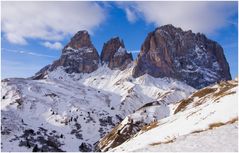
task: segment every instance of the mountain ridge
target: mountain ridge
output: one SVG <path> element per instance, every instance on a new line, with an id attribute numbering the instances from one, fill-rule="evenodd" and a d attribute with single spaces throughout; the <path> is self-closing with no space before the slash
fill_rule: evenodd
<path id="1" fill-rule="evenodd" d="M 148 74 L 154 77 L 171 77 L 184 82 L 195 88 L 199 89 L 218 82 L 222 80 L 231 80 L 231 75 L 229 70 L 229 66 L 227 62 L 221 46 L 216 42 L 209 39 L 203 34 L 198 33 L 196 34 L 191 31 L 184 31 L 180 28 L 177 28 L 169 24 L 157 28 L 152 32 L 149 33 L 141 47 L 141 50 L 136 60 L 133 62 L 132 54 L 127 52 L 123 40 L 118 37 L 112 38 L 105 43 L 104 44 L 100 56 L 91 41 L 87 31 L 79 31 L 63 49 L 60 59 L 45 67 L 35 74 L 34 79 L 42 79 L 50 71 L 52 71 L 59 66 L 66 67 L 66 72 L 71 73 L 75 72 L 80 73 L 91 73 L 107 62 L 109 68 L 123 70 L 132 62 L 136 63 L 132 72 L 132 76 L 136 78 L 144 74 Z"/>

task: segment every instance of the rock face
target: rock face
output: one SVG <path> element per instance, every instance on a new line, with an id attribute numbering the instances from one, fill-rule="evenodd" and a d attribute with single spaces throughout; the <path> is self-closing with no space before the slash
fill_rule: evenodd
<path id="1" fill-rule="evenodd" d="M 183 31 L 181 28 L 177 28 L 171 25 L 166 25 L 156 29 L 153 32 L 149 33 L 141 47 L 141 50 L 136 62 L 136 65 L 133 71 L 133 77 L 138 77 L 146 73 L 154 77 L 171 77 L 185 82 L 193 87 L 197 88 L 201 88 L 219 81 L 224 80 L 228 80 L 232 78 L 229 71 L 229 66 L 223 53 L 223 49 L 217 42 L 207 39 L 205 35 L 199 33 L 195 34 L 191 30 L 187 31 Z"/>
<path id="2" fill-rule="evenodd" d="M 148 74 L 154 77 L 170 77 L 182 81 L 195 88 L 201 88 L 222 80 L 229 80 L 231 77 L 228 64 L 224 55 L 222 47 L 217 42 L 207 39 L 205 35 L 198 33 L 196 34 L 191 31 L 184 31 L 171 25 L 166 25 L 156 29 L 153 32 L 149 33 L 141 47 L 141 51 L 138 57 L 132 74 L 135 78 L 145 74 Z M 89 73 L 94 71 L 98 68 L 99 60 L 103 64 L 107 64 L 110 69 L 117 69 L 124 70 L 127 66 L 127 65 L 133 61 L 132 54 L 127 52 L 123 41 L 118 37 L 112 38 L 104 44 L 100 58 L 95 48 L 90 39 L 90 37 L 87 31 L 79 31 L 63 49 L 61 57 L 52 64 L 45 67 L 38 72 L 33 78 L 36 79 L 40 79 L 47 75 L 47 72 L 55 70 L 58 66 L 63 66 L 66 72 L 71 73 Z"/>
<path id="3" fill-rule="evenodd" d="M 101 55 L 101 60 L 102 64 L 107 63 L 109 68 L 112 69 L 118 68 L 121 70 L 125 69 L 128 64 L 133 60 L 132 55 L 131 53 L 127 53 L 126 48 L 125 50 L 124 42 L 118 37 L 111 39 L 105 43 L 104 44 Z"/>
<path id="4" fill-rule="evenodd" d="M 89 73 L 94 71 L 98 68 L 99 60 L 99 56 L 97 51 L 92 43 L 90 39 L 90 37 L 87 31 L 79 31 L 79 32 L 74 35 L 74 36 L 67 45 L 66 45 L 62 51 L 62 54 L 59 60 L 54 61 L 52 65 L 49 65 L 40 70 L 35 76 L 35 79 L 40 79 L 44 77 L 46 75 L 47 71 L 52 71 L 58 67 L 58 66 L 62 66 L 64 67 L 66 72 L 69 73 L 74 73 L 72 72 L 79 73 Z"/>
<path id="5" fill-rule="evenodd" d="M 91 42 L 90 37 L 87 31 L 79 31 L 71 40 L 68 45 L 66 45 L 62 52 L 61 59 L 60 57 L 59 64 L 65 67 L 66 67 L 66 72 L 71 73 L 73 72 L 78 73 L 88 73 L 92 72 L 98 68 L 99 58 L 98 52 L 97 51 Z M 57 66 L 58 64 L 58 63 L 56 64 Z"/>

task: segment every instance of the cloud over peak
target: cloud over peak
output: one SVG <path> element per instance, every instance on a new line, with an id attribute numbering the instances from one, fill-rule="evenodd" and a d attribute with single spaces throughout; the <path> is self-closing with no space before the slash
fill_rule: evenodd
<path id="1" fill-rule="evenodd" d="M 157 26 L 168 24 L 172 24 L 185 30 L 191 29 L 195 32 L 212 33 L 219 29 L 232 24 L 231 19 L 233 15 L 237 14 L 237 2 L 208 2 L 204 1 L 198 2 L 192 1 L 176 2 L 170 1 L 168 2 L 164 1 L 154 2 L 124 2 L 123 6 L 121 2 L 119 6 L 121 9 L 124 5 L 124 9 L 127 15 L 128 20 L 131 22 L 133 20 L 129 17 L 129 8 L 131 8 L 130 12 L 130 16 L 134 17 L 134 21 L 137 15 L 137 18 L 141 18 L 147 22 L 155 24 Z"/>
<path id="2" fill-rule="evenodd" d="M 104 9 L 99 6 L 96 2 L 8 2 L 4 1 L 6 2 L 2 2 L 2 31 L 5 37 L 9 42 L 17 44 L 27 44 L 27 39 L 30 38 L 36 39 L 35 38 L 48 41 L 57 41 L 62 40 L 65 36 L 69 34 L 73 34 L 81 29 L 85 29 L 91 32 L 94 28 L 100 25 L 105 19 L 105 13 Z"/>
<path id="3" fill-rule="evenodd" d="M 109 9 L 114 9 L 114 7 L 109 7 L 114 3 L 108 2 L 71 1 L 69 2 L 59 1 L 43 2 L 22 2 L 4 1 L 2 4 L 2 29 L 3 35 L 9 42 L 22 45 L 27 44 L 28 39 L 40 39 L 45 42 L 49 43 L 44 45 L 48 47 L 53 46 L 48 42 L 58 42 L 65 38 L 65 36 L 73 34 L 80 30 L 88 30 L 90 33 L 102 23 L 106 20 L 107 15 Z M 172 24 L 185 30 L 191 29 L 194 32 L 212 33 L 220 29 L 229 25 L 235 25 L 236 28 L 238 23 L 233 23 L 232 16 L 237 14 L 237 2 L 213 2 L 199 1 L 201 2 L 191 1 L 178 2 L 172 1 L 167 2 L 165 1 L 152 1 L 150 2 L 136 1 L 134 2 L 115 2 L 114 4 L 125 11 L 125 15 L 130 23 L 135 23 L 138 19 L 142 19 L 146 22 L 155 24 L 157 26 L 168 24 Z"/>

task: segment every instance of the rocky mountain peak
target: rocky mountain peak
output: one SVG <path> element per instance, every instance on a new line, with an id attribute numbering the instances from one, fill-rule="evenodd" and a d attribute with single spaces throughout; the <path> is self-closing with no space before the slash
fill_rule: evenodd
<path id="1" fill-rule="evenodd" d="M 180 27 L 176 27 L 171 24 L 166 24 L 168 25 L 164 25 L 159 27 L 155 29 L 155 31 L 162 30 L 169 32 L 171 31 L 172 33 L 172 31 L 183 32 L 183 31 Z"/>
<path id="2" fill-rule="evenodd" d="M 114 55 L 120 47 L 125 48 L 124 43 L 119 37 L 116 37 L 112 38 L 105 43 L 104 43 L 101 55 L 100 59 L 101 58 L 102 63 L 106 63 L 110 62 L 110 60 Z"/>
<path id="3" fill-rule="evenodd" d="M 67 46 L 66 44 L 66 47 L 70 47 L 74 49 L 82 48 L 85 47 L 90 48 L 94 47 L 91 41 L 89 33 L 85 30 L 81 31 L 79 31 L 73 36 L 68 44 Z"/>
<path id="4" fill-rule="evenodd" d="M 133 77 L 138 77 L 144 74 L 148 74 L 154 77 L 169 77 L 177 79 L 181 81 L 185 82 L 193 87 L 197 88 L 201 88 L 219 81 L 224 80 L 228 80 L 232 78 L 229 71 L 229 66 L 227 62 L 223 52 L 223 48 L 217 43 L 209 39 L 203 34 L 198 33 L 198 34 L 193 33 L 191 30 L 187 31 L 183 31 L 181 28 L 177 28 L 171 25 L 166 25 L 161 27 L 157 28 L 153 32 L 149 33 L 141 47 L 141 50 L 136 62 L 137 63 L 133 71 Z"/>
<path id="5" fill-rule="evenodd" d="M 71 39 L 69 43 L 63 48 L 61 57 L 57 60 L 53 62 L 53 64 L 47 66 L 42 69 L 38 72 L 36 74 L 33 78 L 38 79 L 40 79 L 47 75 L 48 71 L 52 71 L 56 69 L 57 67 L 62 66 L 63 66 L 66 72 L 69 73 L 89 73 L 94 71 L 98 68 L 99 60 L 99 56 L 97 51 L 91 41 L 90 36 L 87 31 L 83 30 L 85 31 L 80 31 L 75 34 Z"/>
<path id="6" fill-rule="evenodd" d="M 115 37 L 104 43 L 101 55 L 101 62 L 104 63 L 102 64 L 107 63 L 109 68 L 114 69 L 114 68 L 118 68 L 122 70 L 125 69 L 128 64 L 133 60 L 132 55 L 131 53 L 127 53 L 127 51 L 125 48 L 124 42 L 119 37 Z"/>

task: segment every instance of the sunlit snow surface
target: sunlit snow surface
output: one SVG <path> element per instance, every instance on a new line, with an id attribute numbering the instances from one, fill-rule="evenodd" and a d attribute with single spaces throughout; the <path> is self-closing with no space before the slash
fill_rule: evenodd
<path id="1" fill-rule="evenodd" d="M 226 151 L 238 152 L 238 122 L 231 124 L 222 126 L 214 129 L 198 133 L 195 133 L 178 137 L 174 142 L 160 145 L 152 145 L 145 147 L 137 149 L 134 151 L 145 152 L 151 151 L 166 152 L 182 152 L 180 151 L 189 152 L 196 152 L 194 151 L 201 152 L 228 152 Z"/>
<path id="2" fill-rule="evenodd" d="M 206 88 L 200 92 L 197 92 L 184 101 L 185 105 L 180 111 L 175 111 L 175 108 L 179 106 L 171 107 L 173 112 L 167 117 L 157 121 L 155 125 L 149 125 L 148 129 L 140 131 L 130 139 L 121 145 L 109 151 L 238 151 L 238 128 L 237 124 L 238 116 L 238 81 L 230 81 L 228 82 Z M 137 119 L 134 114 L 140 113 L 140 111 L 128 116 Z"/>
<path id="3" fill-rule="evenodd" d="M 104 65 L 94 72 L 89 74 L 68 74 L 63 71 L 61 67 L 54 71 L 48 74 L 46 78 L 42 80 L 18 79 L 6 79 L 2 81 L 2 98 L 1 102 L 2 124 L 2 142 L 1 147 L 2 151 L 32 151 L 34 146 L 37 144 L 39 148 L 46 148 L 50 151 L 57 151 L 56 148 L 62 151 L 79 151 L 79 147 L 82 142 L 88 144 L 90 149 L 93 149 L 99 139 L 102 137 L 123 119 L 137 109 L 149 102 L 156 100 L 163 100 L 165 104 L 176 102 L 188 96 L 195 90 L 183 83 L 167 78 L 155 78 L 145 75 L 136 79 L 131 78 L 132 68 L 128 68 L 123 71 L 117 70 L 111 70 Z M 50 144 L 50 148 L 46 147 Z"/>

